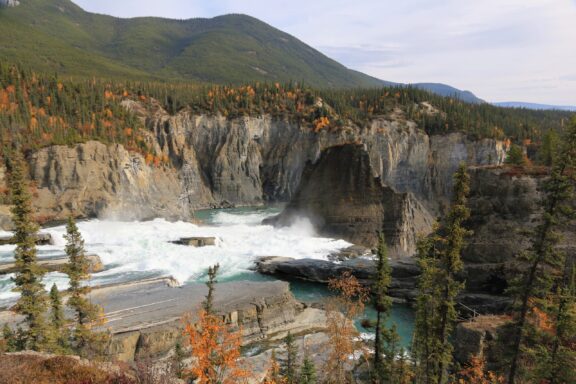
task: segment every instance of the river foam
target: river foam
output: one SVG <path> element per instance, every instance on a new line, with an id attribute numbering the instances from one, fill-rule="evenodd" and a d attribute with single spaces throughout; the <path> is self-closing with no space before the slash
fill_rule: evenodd
<path id="1" fill-rule="evenodd" d="M 297 258 L 309 258 L 324 259 L 331 253 L 350 246 L 346 241 L 317 237 L 311 224 L 305 219 L 295 222 L 291 227 L 279 228 L 261 224 L 262 220 L 276 212 L 272 209 L 237 209 L 207 211 L 203 213 L 206 224 L 200 225 L 183 222 L 170 222 L 163 219 L 141 222 L 91 220 L 77 223 L 85 242 L 86 251 L 100 256 L 107 270 L 92 275 L 91 286 L 169 274 L 182 283 L 204 279 L 208 267 L 218 263 L 222 280 L 247 273 L 253 265 L 254 259 L 260 256 L 285 256 Z M 39 258 L 63 255 L 65 226 L 41 230 L 53 235 L 55 245 L 39 247 Z M 188 236 L 213 236 L 217 238 L 217 245 L 199 248 L 177 245 L 170 242 Z M 0 277 L 0 302 L 14 299 L 18 295 L 11 291 L 13 284 L 8 276 Z M 68 283 L 62 274 L 51 273 L 44 278 L 47 288 L 55 282 L 60 289 L 65 289 Z M 0 262 L 12 259 L 13 246 L 1 246 L 0 251 Z"/>

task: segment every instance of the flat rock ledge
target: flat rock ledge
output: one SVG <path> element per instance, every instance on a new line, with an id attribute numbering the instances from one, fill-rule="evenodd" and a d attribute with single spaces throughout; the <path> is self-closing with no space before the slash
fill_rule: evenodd
<path id="1" fill-rule="evenodd" d="M 183 318 L 188 317 L 194 322 L 207 292 L 205 284 L 192 284 L 175 287 L 173 278 L 156 278 L 147 280 L 108 286 L 94 289 L 91 296 L 93 302 L 102 306 L 106 317 L 106 323 L 102 328 L 111 331 L 112 340 L 107 352 L 110 359 L 114 361 L 144 361 L 161 359 L 171 354 L 178 341 L 182 342 Z M 268 282 L 241 282 L 218 283 L 214 303 L 216 311 L 233 328 L 241 329 L 243 336 L 243 345 L 249 345 L 261 342 L 277 341 L 285 337 L 288 332 L 301 335 L 325 330 L 326 317 L 323 310 L 307 307 L 296 300 L 289 289 L 289 283 L 280 281 Z M 14 325 L 23 319 L 9 310 L 0 312 L 0 327 L 6 323 Z"/>
<path id="2" fill-rule="evenodd" d="M 42 267 L 49 272 L 63 272 L 65 267 L 70 259 L 66 255 L 61 257 L 54 257 L 42 259 L 38 259 L 38 264 Z M 100 272 L 105 268 L 99 256 L 97 255 L 86 255 L 89 265 L 89 271 L 92 273 Z M 11 262 L 7 263 L 0 263 L 0 275 L 18 272 L 18 268 L 15 262 Z"/>
<path id="3" fill-rule="evenodd" d="M 105 309 L 107 320 L 106 327 L 113 333 L 113 340 L 109 349 L 110 358 L 121 361 L 143 360 L 160 358 L 170 353 L 181 338 L 183 326 L 183 317 L 188 315 L 194 321 L 208 289 L 202 284 L 191 284 L 174 288 L 167 279 L 157 279 L 149 281 L 132 283 L 94 290 L 91 298 Z M 296 334 L 316 331 L 325 327 L 324 311 L 312 308 L 307 308 L 301 303 L 297 302 L 289 289 L 289 284 L 285 282 L 242 282 L 218 283 L 215 296 L 215 308 L 227 323 L 242 330 L 244 345 L 262 341 L 283 338 L 289 332 Z"/>
<path id="4" fill-rule="evenodd" d="M 360 258 L 345 260 L 341 262 L 313 259 L 295 259 L 288 257 L 266 256 L 258 258 L 255 262 L 255 270 L 263 274 L 276 276 L 287 280 L 296 279 L 325 284 L 331 279 L 339 277 L 345 272 L 351 272 L 363 285 L 370 286 L 376 277 L 376 261 L 371 259 Z M 467 283 L 467 290 L 460 295 L 459 299 L 466 316 L 472 314 L 471 309 L 481 313 L 502 313 L 510 303 L 509 299 L 501 295 L 492 294 L 489 286 L 485 287 L 477 281 L 478 278 L 487 279 L 491 278 L 492 265 L 470 265 L 465 266 L 463 278 Z M 420 269 L 414 259 L 406 258 L 389 261 L 392 271 L 392 281 L 389 291 L 390 296 L 398 302 L 411 303 L 415 301 L 417 294 L 417 286 Z"/>
<path id="5" fill-rule="evenodd" d="M 53 245 L 54 243 L 53 239 L 51 235 L 52 234 L 44 233 L 40 233 L 35 236 L 35 239 L 36 245 Z M 13 236 L 0 236 L 0 245 L 4 245 L 15 244 L 15 240 Z"/>

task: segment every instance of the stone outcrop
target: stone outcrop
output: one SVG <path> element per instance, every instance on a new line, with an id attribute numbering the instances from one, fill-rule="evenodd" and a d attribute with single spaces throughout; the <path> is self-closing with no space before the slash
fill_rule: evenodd
<path id="1" fill-rule="evenodd" d="M 314 259 L 295 259 L 287 257 L 260 257 L 255 264 L 255 269 L 262 274 L 271 275 L 284 279 L 296 279 L 325 284 L 331 279 L 340 277 L 345 272 L 351 272 L 362 284 L 370 286 L 374 281 L 376 276 L 376 261 L 364 258 L 346 260 L 339 262 Z M 460 294 L 458 301 L 462 306 L 462 313 L 467 316 L 473 314 L 468 312 L 472 309 L 480 313 L 500 313 L 506 310 L 511 301 L 506 297 L 481 288 L 476 288 L 481 284 L 476 281 L 477 265 L 465 265 L 463 275 L 459 278 L 465 282 L 465 290 Z M 417 286 L 420 269 L 414 259 L 398 259 L 389 261 L 392 280 L 388 294 L 399 302 L 414 302 L 417 295 Z"/>
<path id="2" fill-rule="evenodd" d="M 180 238 L 179 240 L 173 241 L 174 244 L 190 246 L 197 247 L 212 246 L 216 245 L 216 238 L 214 237 L 187 237 L 185 238 Z"/>
<path id="3" fill-rule="evenodd" d="M 58 218 L 72 214 L 90 217 L 96 216 L 113 217 L 119 216 L 126 219 L 143 219 L 156 217 L 179 218 L 188 213 L 177 197 L 182 193 L 182 187 L 178 177 L 172 169 L 148 166 L 141 155 L 129 152 L 120 145 L 107 146 L 99 142 L 91 141 L 74 147 L 56 146 L 42 149 L 30 157 L 30 170 L 32 178 L 37 182 L 37 197 L 34 202 L 40 212 L 52 213 Z"/>
<path id="4" fill-rule="evenodd" d="M 349 125 L 340 129 L 315 132 L 306 126 L 268 116 L 230 118 L 194 114 L 187 109 L 171 116 L 157 104 L 147 108 L 135 101 L 124 101 L 123 105 L 137 115 L 148 128 L 145 137 L 151 149 L 159 156 L 168 159 L 168 163 L 158 167 L 147 165 L 141 155 L 129 152 L 120 146 L 91 142 L 69 146 L 55 146 L 42 149 L 28 157 L 31 175 L 37 187 L 38 198 L 34 202 L 37 215 L 48 221 L 66 218 L 70 212 L 82 217 L 99 217 L 114 216 L 124 219 L 140 219 L 154 217 L 187 219 L 191 209 L 227 206 L 257 205 L 269 201 L 289 201 L 299 187 L 302 174 L 307 162 L 315 162 L 324 149 L 352 142 L 365 143 L 374 175 L 380 177 L 384 184 L 400 193 L 409 192 L 425 207 L 435 213 L 441 201 L 448 199 L 450 192 L 453 172 L 461 161 L 468 160 L 470 164 L 500 164 L 505 156 L 503 143 L 493 140 L 472 141 L 464 135 L 428 136 L 399 112 L 375 119 L 363 127 Z M 0 170 L 0 187 L 4 184 L 3 170 Z M 5 216 L 0 216 L 0 223 L 6 226 Z"/>
<path id="5" fill-rule="evenodd" d="M 114 360 L 123 361 L 158 359 L 171 354 L 177 342 L 182 340 L 183 318 L 189 316 L 190 321 L 194 322 L 207 292 L 205 284 L 189 284 L 175 287 L 170 278 L 157 278 L 148 280 L 118 284 L 94 289 L 90 294 L 93 302 L 102 306 L 105 312 L 106 322 L 103 327 L 113 335 L 108 350 L 108 356 Z M 281 281 L 267 282 L 242 282 L 219 283 L 214 298 L 214 310 L 231 326 L 242 331 L 244 345 L 267 341 L 280 340 L 290 332 L 294 334 L 303 334 L 325 330 L 326 319 L 324 311 L 314 308 L 309 308 L 296 300 L 289 289 L 289 284 Z M 22 321 L 22 317 L 8 310 L 0 311 L 0 326 L 7 324 L 14 326 Z M 67 308 L 66 316 L 74 316 Z"/>
<path id="6" fill-rule="evenodd" d="M 65 268 L 69 261 L 68 256 L 63 256 L 61 257 L 55 257 L 38 259 L 38 265 L 48 272 L 64 272 Z M 99 256 L 95 255 L 86 255 L 89 267 L 89 272 L 94 273 L 102 271 L 104 266 Z M 10 262 L 6 263 L 0 263 L 0 275 L 14 273 L 19 270 L 15 262 Z"/>
<path id="7" fill-rule="evenodd" d="M 498 361 L 503 357 L 498 354 L 493 353 L 494 345 L 498 338 L 499 332 L 506 323 L 511 320 L 505 316 L 479 316 L 469 321 L 462 322 L 457 325 L 454 336 L 454 355 L 457 361 L 462 364 L 468 363 L 472 357 L 478 357 L 485 358 L 489 366 Z"/>
<path id="8" fill-rule="evenodd" d="M 289 204 L 275 221 L 276 225 L 290 225 L 295 218 L 308 217 L 320 234 L 337 238 L 342 238 L 356 244 L 372 247 L 376 246 L 378 239 L 378 232 L 383 232 L 390 248 L 390 254 L 395 257 L 412 256 L 415 252 L 417 237 L 430 233 L 434 221 L 432 216 L 411 192 L 398 192 L 383 183 L 379 177 L 375 177 L 368 152 L 362 144 L 347 144 L 340 146 L 331 147 L 323 151 L 318 161 L 307 166 L 303 174 L 300 187 Z"/>
<path id="9" fill-rule="evenodd" d="M 178 341 L 182 330 L 182 317 L 189 313 L 193 322 L 208 289 L 202 284 L 192 284 L 174 288 L 169 287 L 164 280 L 153 280 L 148 282 L 125 284 L 118 286 L 93 290 L 92 299 L 104 307 L 107 319 L 106 328 L 112 329 L 113 341 L 109 353 L 117 359 L 126 361 L 160 357 L 170 352 Z M 235 282 L 218 284 L 215 297 L 215 306 L 217 313 L 221 314 L 228 324 L 243 329 L 243 343 L 248 344 L 258 341 L 284 337 L 288 331 L 295 333 L 308 332 L 324 326 L 324 319 L 320 310 L 307 308 L 293 298 L 287 282 L 276 282 Z"/>
<path id="10" fill-rule="evenodd" d="M 53 245 L 54 243 L 53 239 L 51 235 L 47 233 L 39 233 L 34 236 L 36 245 Z M 16 244 L 16 239 L 12 236 L 3 236 L 1 237 L 0 238 L 0 245 L 15 244 Z"/>
<path id="11" fill-rule="evenodd" d="M 503 167 L 473 167 L 469 170 L 471 178 L 471 190 L 469 201 L 471 216 L 466 225 L 473 231 L 473 235 L 468 239 L 467 246 L 464 250 L 462 256 L 469 270 L 468 277 L 473 280 L 477 290 L 490 291 L 494 293 L 501 293 L 506 289 L 508 280 L 517 272 L 513 264 L 514 257 L 529 246 L 529 233 L 540 221 L 542 212 L 539 203 L 543 197 L 541 188 L 547 173 L 545 169 L 528 169 L 507 166 Z M 560 246 L 570 259 L 576 260 L 576 227 L 572 225 L 564 228 L 561 234 Z"/>

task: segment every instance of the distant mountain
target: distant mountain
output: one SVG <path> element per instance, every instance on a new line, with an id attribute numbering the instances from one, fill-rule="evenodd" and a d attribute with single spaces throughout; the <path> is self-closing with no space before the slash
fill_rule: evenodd
<path id="1" fill-rule="evenodd" d="M 576 112 L 576 106 L 562 106 L 542 104 L 535 103 L 517 102 L 500 102 L 491 104 L 502 107 L 517 108 L 522 108 L 534 110 L 555 110 L 572 111 Z"/>
<path id="2" fill-rule="evenodd" d="M 175 20 L 151 17 L 124 19 L 87 12 L 69 0 L 0 0 L 0 5 L 9 6 L 0 8 L 0 60 L 24 65 L 47 73 L 56 72 L 65 75 L 136 79 L 185 80 L 209 83 L 245 83 L 255 81 L 281 82 L 300 81 L 317 88 L 354 88 L 407 85 L 381 80 L 347 68 L 297 39 L 255 18 L 244 15 L 228 15 L 207 19 Z M 410 85 L 442 96 L 455 97 L 470 103 L 485 103 L 470 92 L 457 89 L 448 85 L 435 83 L 417 83 Z"/>
<path id="3" fill-rule="evenodd" d="M 485 101 L 479 98 L 470 91 L 463 91 L 448 85 L 439 83 L 416 83 L 411 85 L 417 88 L 423 89 L 442 96 L 449 97 L 453 97 L 457 98 L 462 101 L 470 103 L 477 104 L 485 103 Z"/>
<path id="4" fill-rule="evenodd" d="M 302 81 L 315 87 L 372 87 L 384 85 L 382 81 L 345 67 L 295 38 L 256 19 L 245 15 L 228 15 L 207 19 L 172 20 L 152 17 L 123 19 L 87 12 L 68 0 L 20 0 L 20 6 L 0 9 L 0 58 L 4 61 L 19 62 L 39 70 L 73 75 L 141 78 L 184 79 L 202 82 L 233 83 L 244 83 L 252 81 Z"/>

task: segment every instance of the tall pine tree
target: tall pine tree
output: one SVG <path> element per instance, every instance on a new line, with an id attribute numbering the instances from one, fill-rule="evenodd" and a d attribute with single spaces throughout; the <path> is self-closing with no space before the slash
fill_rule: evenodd
<path id="1" fill-rule="evenodd" d="M 20 151 L 14 150 L 8 162 L 9 178 L 9 184 L 13 206 L 12 211 L 12 220 L 15 228 L 14 237 L 16 244 L 15 255 L 17 271 L 13 280 L 16 286 L 15 290 L 19 292 L 20 296 L 15 307 L 16 312 L 23 316 L 27 327 L 24 334 L 25 348 L 33 350 L 40 351 L 50 348 L 50 337 L 46 323 L 47 301 L 47 295 L 42 280 L 45 271 L 37 264 L 36 246 L 35 242 L 37 237 L 38 227 L 33 218 L 30 195 L 28 191 L 26 172 L 26 166 Z"/>
<path id="2" fill-rule="evenodd" d="M 508 376 L 508 384 L 513 384 L 525 374 L 521 363 L 524 351 L 531 348 L 526 342 L 527 334 L 538 334 L 538 330 L 533 322 L 528 321 L 529 314 L 534 311 L 546 311 L 550 294 L 559 273 L 565 265 L 565 254 L 557 248 L 559 237 L 557 230 L 559 225 L 565 223 L 567 215 L 572 212 L 571 205 L 573 201 L 573 176 L 576 154 L 576 123 L 573 122 L 572 127 L 563 142 L 563 148 L 556 164 L 552 167 L 549 179 L 544 183 L 543 191 L 545 195 L 540 204 L 543 212 L 541 221 L 532 233 L 530 247 L 524 252 L 519 253 L 517 260 L 523 271 L 511 286 L 510 293 L 514 296 L 516 305 L 514 316 L 514 334 L 512 339 L 510 368 Z"/>
<path id="3" fill-rule="evenodd" d="M 66 304 L 73 309 L 75 314 L 75 325 L 72 336 L 73 341 L 72 346 L 79 354 L 86 354 L 89 350 L 99 349 L 97 344 L 104 343 L 103 334 L 97 334 L 92 331 L 93 325 L 99 321 L 101 310 L 99 306 L 92 304 L 86 296 L 90 293 L 91 289 L 86 283 L 90 276 L 90 264 L 85 254 L 84 245 L 84 241 L 73 218 L 69 217 L 67 225 L 65 238 L 67 242 L 65 249 L 69 259 L 65 270 L 69 278 L 69 298 Z"/>
<path id="4" fill-rule="evenodd" d="M 388 295 L 388 291 L 391 283 L 391 268 L 388 261 L 387 248 L 384 236 L 380 233 L 377 251 L 377 274 L 373 289 L 377 314 L 375 334 L 374 359 L 374 373 L 379 383 L 390 383 L 394 380 L 393 376 L 395 359 L 398 352 L 396 343 L 398 339 L 395 327 L 389 330 L 386 326 L 386 321 L 389 317 L 392 305 L 391 299 Z"/>
<path id="5" fill-rule="evenodd" d="M 422 270 L 419 285 L 419 296 L 417 300 L 417 308 L 415 338 L 415 353 L 418 364 L 419 382 L 443 384 L 447 379 L 447 372 L 452 360 L 452 347 L 450 339 L 457 318 L 456 297 L 464 286 L 457 278 L 463 267 L 461 252 L 468 232 L 464 227 L 464 222 L 469 216 L 470 212 L 466 205 L 469 191 L 469 178 L 466 167 L 463 163 L 454 175 L 453 197 L 450 209 L 438 228 L 429 238 L 422 241 L 419 247 L 419 263 Z"/>

